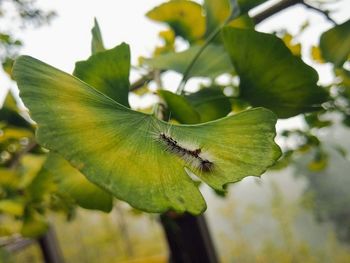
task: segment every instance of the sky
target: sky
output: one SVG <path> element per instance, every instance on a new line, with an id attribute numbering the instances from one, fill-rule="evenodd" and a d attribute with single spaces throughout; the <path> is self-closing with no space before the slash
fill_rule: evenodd
<path id="1" fill-rule="evenodd" d="M 159 43 L 158 32 L 167 27 L 151 21 L 145 17 L 145 12 L 165 1 L 159 0 L 149 0 L 145 1 L 135 0 L 122 1 L 118 0 L 101 0 L 97 1 L 75 0 L 62 0 L 58 1 L 46 0 L 37 0 L 37 5 L 45 10 L 54 10 L 58 14 L 51 24 L 37 29 L 28 29 L 17 34 L 24 43 L 21 53 L 32 56 L 67 72 L 72 73 L 76 61 L 87 59 L 91 52 L 91 30 L 94 18 L 98 19 L 106 47 L 111 48 L 123 42 L 129 43 L 131 50 L 132 62 L 135 66 L 139 56 L 150 56 L 156 44 Z M 298 39 L 304 44 L 303 49 L 304 58 L 307 63 L 312 63 L 308 58 L 311 44 L 317 44 L 319 35 L 332 26 L 324 17 L 311 10 L 307 10 L 301 6 L 295 6 L 272 17 L 257 26 L 257 31 L 272 32 L 286 27 L 292 34 L 298 32 L 300 27 L 306 20 L 310 20 L 310 26 Z M 350 8 L 350 0 L 341 0 L 333 17 L 340 23 L 346 21 Z M 171 73 L 166 75 L 163 81 L 168 89 L 173 90 L 178 84 L 181 78 L 177 73 Z M 321 66 L 315 65 L 319 71 L 321 83 L 328 83 L 331 78 L 329 66 Z M 8 80 L 4 75 L 0 75 L 1 86 L 11 87 L 16 90 L 15 85 Z M 278 1 L 272 0 L 251 11 L 251 15 Z M 132 97 L 130 105 L 137 105 L 143 103 Z M 188 87 L 194 86 L 198 81 L 189 82 Z M 0 93 L 0 99 L 4 97 L 5 93 L 3 88 Z M 131 81 L 137 77 L 132 73 Z"/>

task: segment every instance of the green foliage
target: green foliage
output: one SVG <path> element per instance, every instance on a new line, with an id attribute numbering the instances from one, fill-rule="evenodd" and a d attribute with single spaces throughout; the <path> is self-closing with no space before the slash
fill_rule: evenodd
<path id="1" fill-rule="evenodd" d="M 197 76 L 208 77 L 214 78 L 224 73 L 228 73 L 234 71 L 227 54 L 222 46 L 212 44 L 207 47 L 193 66 L 188 74 L 188 77 L 193 77 Z M 150 66 L 155 69 L 166 70 L 173 70 L 179 73 L 183 74 L 186 70 L 193 59 L 201 48 L 201 46 L 195 45 L 184 51 L 180 52 L 171 52 L 148 59 L 143 59 L 143 63 Z"/>
<path id="2" fill-rule="evenodd" d="M 315 70 L 304 63 L 301 57 L 301 44 L 295 41 L 295 37 L 284 30 L 276 35 L 255 32 L 253 20 L 246 12 L 266 0 L 205 0 L 203 5 L 187 0 L 174 0 L 163 3 L 147 13 L 149 19 L 166 24 L 168 28 L 159 34 L 163 44 L 154 49 L 153 57 L 140 60 L 144 76 L 133 84 L 129 84 L 130 60 L 129 46 L 124 43 L 111 49 L 105 48 L 99 26 L 95 18 L 92 30 L 91 55 L 87 60 L 77 62 L 72 76 L 30 57 L 24 56 L 16 61 L 13 72 L 20 90 L 20 95 L 38 126 L 36 138 L 34 135 L 34 125 L 17 107 L 10 95 L 0 111 L 0 165 L 0 212 L 21 223 L 22 234 L 29 236 L 39 235 L 47 229 L 46 214 L 48 210 L 63 211 L 68 218 L 72 218 L 76 206 L 108 212 L 112 209 L 112 195 L 138 209 L 149 212 L 164 212 L 169 210 L 199 214 L 205 210 L 206 204 L 198 188 L 200 179 L 224 197 L 228 183 L 236 182 L 248 176 L 259 176 L 280 157 L 280 149 L 274 142 L 276 118 L 288 118 L 303 114 L 305 129 L 287 130 L 281 133 L 282 140 L 296 139 L 294 144 L 285 144 L 283 156 L 274 168 L 283 168 L 294 162 L 297 155 L 311 154 L 305 169 L 319 173 L 330 165 L 329 155 L 318 135 L 318 131 L 332 126 L 334 122 L 326 117 L 329 112 L 342 115 L 344 124 L 350 125 L 349 102 L 350 97 L 349 72 L 345 65 L 349 55 L 349 21 L 322 34 L 319 47 L 313 47 L 313 56 L 319 64 L 325 60 L 332 63 L 337 79 L 328 87 L 318 87 L 318 76 Z M 161 101 L 154 106 L 152 115 L 131 110 L 128 100 L 130 92 L 140 95 L 157 95 Z M 21 44 L 9 34 L 0 32 L 0 43 L 8 49 L 2 60 L 5 71 L 10 74 L 14 56 Z M 169 91 L 166 83 L 162 84 L 162 75 L 171 69 L 184 76 L 175 94 Z M 196 86 L 196 92 L 188 93 L 185 88 L 187 80 L 195 77 L 205 78 L 209 84 Z M 178 36 L 187 41 L 188 49 L 178 52 Z M 156 90 L 146 85 L 154 81 L 157 85 Z M 224 75 L 228 80 L 223 85 L 219 78 Z"/>
<path id="3" fill-rule="evenodd" d="M 161 96 L 165 101 L 170 112 L 169 116 L 184 124 L 192 124 L 199 123 L 200 118 L 199 114 L 190 103 L 184 96 L 178 95 L 166 90 L 160 90 L 159 92 Z"/>
<path id="4" fill-rule="evenodd" d="M 202 14 L 202 9 L 200 5 L 195 2 L 186 0 L 173 0 L 162 4 L 156 7 L 150 11 L 146 14 L 149 18 L 156 21 L 161 22 L 167 23 L 174 31 L 177 35 L 182 37 L 190 41 L 190 42 L 194 42 L 199 39 L 204 35 L 205 31 L 205 20 Z"/>
<path id="5" fill-rule="evenodd" d="M 229 22 L 236 17 L 234 16 L 240 12 L 239 7 L 236 0 L 205 0 L 204 3 L 204 8 L 206 15 L 206 35 L 208 36 L 218 28 L 225 24 Z"/>
<path id="6" fill-rule="evenodd" d="M 136 208 L 151 212 L 162 212 L 170 209 L 181 212 L 187 211 L 196 215 L 204 210 L 205 203 L 196 186 L 186 173 L 184 167 L 215 189 L 222 190 L 223 185 L 240 180 L 249 175 L 258 176 L 274 163 L 280 154 L 278 146 L 272 141 L 275 135 L 274 126 L 276 118 L 270 111 L 262 109 L 251 110 L 215 121 L 193 126 L 170 125 L 155 118 L 126 108 L 77 79 L 71 76 L 30 57 L 22 57 L 16 60 L 13 72 L 21 91 L 21 97 L 31 110 L 32 116 L 40 127 L 37 133 L 37 139 L 45 147 L 59 153 L 93 182 L 108 190 L 118 198 L 127 201 Z M 173 147 L 168 140 L 162 139 L 161 133 L 174 139 L 179 146 Z M 213 167 L 202 167 L 202 162 L 212 162 Z M 47 101 L 46 107 L 42 107 L 37 101 Z M 194 149 L 199 149 L 199 153 L 193 155 Z M 99 137 L 98 144 L 94 141 Z M 135 164 L 136 159 L 140 165 Z"/>
<path id="7" fill-rule="evenodd" d="M 112 209 L 112 196 L 103 190 L 99 188 L 95 185 L 89 182 L 79 171 L 75 169 L 64 159 L 58 155 L 51 153 L 48 158 L 45 164 L 44 169 L 46 173 L 51 173 L 51 177 L 54 181 L 58 188 L 57 190 L 61 193 L 67 195 L 73 199 L 80 206 L 87 209 L 93 209 L 100 210 L 106 212 L 110 212 Z"/>
<path id="8" fill-rule="evenodd" d="M 105 49 L 99 25 L 95 17 L 94 22 L 94 26 L 91 31 L 92 35 L 91 52 L 93 54 L 97 53 L 98 52 L 105 51 Z"/>
<path id="9" fill-rule="evenodd" d="M 262 106 L 270 109 L 276 113 L 280 118 L 288 118 L 304 112 L 313 111 L 321 109 L 321 103 L 327 99 L 327 93 L 317 86 L 318 76 L 316 71 L 312 68 L 304 63 L 300 58 L 293 56 L 290 51 L 278 37 L 269 34 L 261 33 L 248 29 L 237 29 L 226 27 L 223 31 L 223 35 L 225 46 L 230 55 L 236 70 L 240 78 L 240 95 L 254 106 Z"/>
<path id="10" fill-rule="evenodd" d="M 171 92 L 164 90 L 160 90 L 159 92 L 162 97 L 165 101 L 170 112 L 169 116 L 175 119 L 181 123 L 188 124 L 201 123 L 210 121 L 218 119 L 227 116 L 227 114 L 231 112 L 231 104 L 229 99 L 225 96 L 220 88 L 216 87 L 209 88 L 204 88 L 194 93 L 188 94 L 184 96 L 175 94 Z"/>
<path id="11" fill-rule="evenodd" d="M 92 55 L 88 60 L 77 62 L 73 75 L 79 78 L 121 104 L 128 107 L 129 74 L 130 68 L 130 50 L 127 44 L 124 43 L 110 50 L 102 51 Z"/>
<path id="12" fill-rule="evenodd" d="M 231 111 L 231 104 L 228 98 L 223 94 L 222 90 L 218 87 L 211 87 L 209 88 L 203 88 L 197 92 L 186 95 L 187 100 L 189 101 L 200 115 L 200 122 L 205 122 L 215 120 L 227 116 Z"/>
<path id="13" fill-rule="evenodd" d="M 8 21 L 11 21 L 11 25 L 15 28 L 22 29 L 29 25 L 40 26 L 49 23 L 55 15 L 53 11 L 46 12 L 38 8 L 37 7 L 35 1 L 21 0 L 11 0 L 7 1 L 0 1 L 0 23 Z M 11 76 L 11 69 L 14 58 L 16 57 L 22 45 L 22 41 L 16 38 L 5 28 L 1 28 L 0 33 L 0 61 L 2 65 L 4 71 Z"/>
<path id="14" fill-rule="evenodd" d="M 326 61 L 331 62 L 337 67 L 341 67 L 349 58 L 350 52 L 350 34 L 349 36 L 350 28 L 350 19 L 342 24 L 334 27 L 327 31 L 328 32 L 323 33 L 320 39 L 320 47 L 322 54 L 322 56 Z"/>

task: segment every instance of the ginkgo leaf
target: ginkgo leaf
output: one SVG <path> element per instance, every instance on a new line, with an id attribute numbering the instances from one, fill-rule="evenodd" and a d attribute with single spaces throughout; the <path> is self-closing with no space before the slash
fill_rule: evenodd
<path id="1" fill-rule="evenodd" d="M 73 75 L 89 84 L 116 101 L 128 107 L 129 76 L 130 66 L 130 50 L 128 44 L 122 43 L 121 45 L 109 50 L 99 52 L 89 57 L 89 59 L 85 61 L 80 61 L 76 63 L 75 69 Z"/>
<path id="2" fill-rule="evenodd" d="M 227 27 L 223 29 L 223 36 L 225 47 L 230 56 L 236 71 L 240 78 L 240 95 L 255 107 L 262 106 L 274 111 L 281 118 L 287 118 L 302 113 L 321 109 L 321 104 L 327 100 L 327 94 L 322 88 L 317 85 L 318 75 L 314 69 L 303 62 L 301 58 L 293 55 L 290 50 L 286 47 L 282 40 L 275 36 L 270 34 L 262 33 L 249 29 L 242 29 Z"/>
<path id="3" fill-rule="evenodd" d="M 247 176 L 259 176 L 280 157 L 280 148 L 274 143 L 276 117 L 271 111 L 261 108 L 250 110 L 214 121 L 196 125 L 172 125 L 157 119 L 152 115 L 137 112 L 123 106 L 76 78 L 35 59 L 27 56 L 21 56 L 15 63 L 13 72 L 20 90 L 20 94 L 32 117 L 38 123 L 37 139 L 42 146 L 60 154 L 87 177 L 90 181 L 109 191 L 118 198 L 126 201 L 135 208 L 150 212 L 163 212 L 169 210 L 180 212 L 188 211 L 193 214 L 198 214 L 205 210 L 206 204 L 195 183 L 187 173 L 194 174 L 213 188 L 221 191 L 225 184 L 238 181 Z"/>
<path id="4" fill-rule="evenodd" d="M 147 17 L 153 20 L 167 23 L 174 31 L 178 35 L 192 42 L 199 39 L 204 35 L 205 31 L 205 21 L 204 17 L 202 13 L 202 7 L 197 3 L 192 1 L 184 0 L 173 0 L 162 4 L 154 8 L 147 13 Z"/>
<path id="5" fill-rule="evenodd" d="M 94 184 L 88 181 L 78 170 L 73 167 L 63 158 L 57 154 L 50 153 L 44 165 L 46 171 L 50 173 L 58 187 L 58 191 L 69 196 L 80 206 L 87 209 L 95 209 L 100 210 L 106 212 L 110 212 L 113 206 L 112 197 L 111 195 Z"/>

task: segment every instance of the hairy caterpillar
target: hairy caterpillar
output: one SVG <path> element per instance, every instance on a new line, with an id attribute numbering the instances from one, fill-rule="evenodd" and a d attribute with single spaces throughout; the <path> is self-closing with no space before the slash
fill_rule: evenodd
<path id="1" fill-rule="evenodd" d="M 209 172 L 213 170 L 214 164 L 214 163 L 200 156 L 201 152 L 202 152 L 200 148 L 199 148 L 192 150 L 186 148 L 182 146 L 174 139 L 170 137 L 170 136 L 163 132 L 161 132 L 158 137 L 158 141 L 162 142 L 166 147 L 166 150 L 173 153 L 177 155 L 190 164 L 201 171 L 205 172 Z"/>

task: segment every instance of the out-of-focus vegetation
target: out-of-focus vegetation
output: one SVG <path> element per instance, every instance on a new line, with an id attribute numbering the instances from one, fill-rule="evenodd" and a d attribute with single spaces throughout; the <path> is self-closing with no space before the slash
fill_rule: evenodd
<path id="1" fill-rule="evenodd" d="M 23 43 L 17 36 L 19 30 L 23 30 L 28 27 L 33 26 L 38 27 L 49 23 L 56 13 L 52 12 L 46 12 L 37 7 L 36 1 L 30 0 L 0 0 L 0 23 L 3 25 L 0 29 L 0 61 L 4 71 L 10 75 L 14 59 L 15 59 Z"/>

